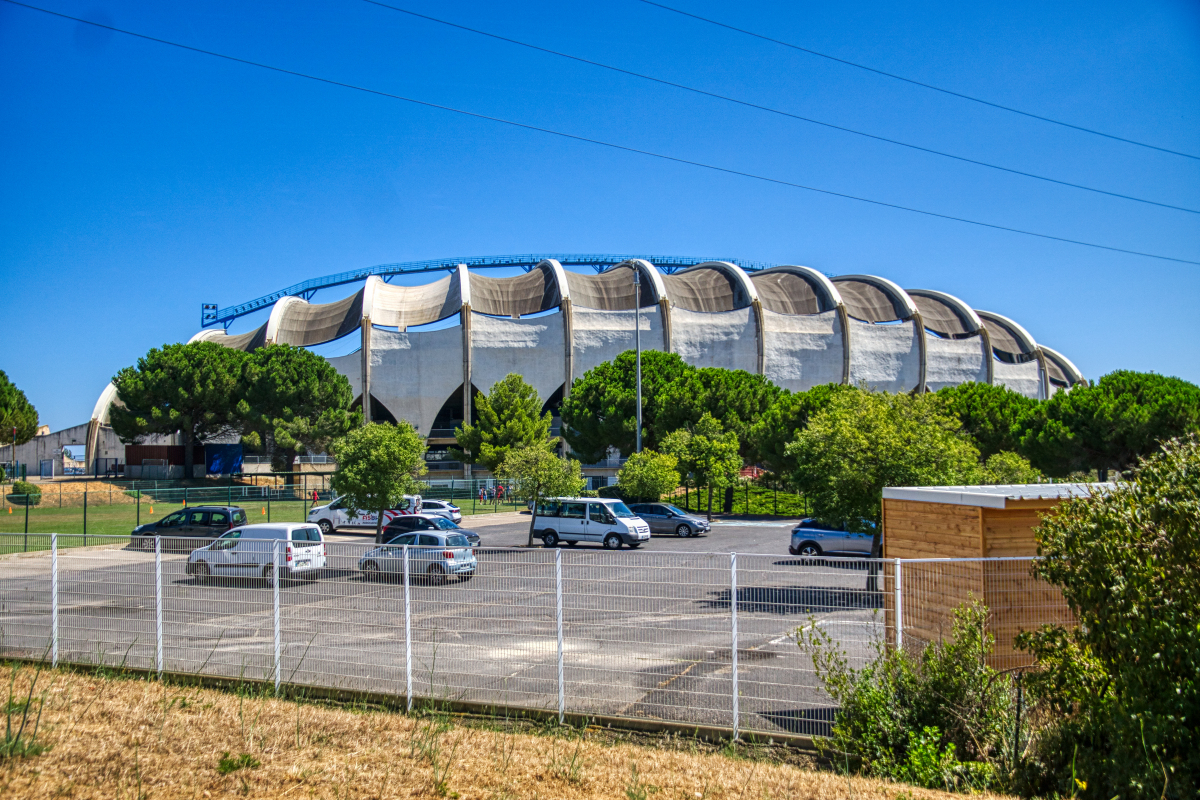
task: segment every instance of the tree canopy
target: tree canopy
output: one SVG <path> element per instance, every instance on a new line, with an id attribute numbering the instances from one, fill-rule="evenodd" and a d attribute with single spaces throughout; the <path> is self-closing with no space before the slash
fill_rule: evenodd
<path id="1" fill-rule="evenodd" d="M 1036 413 L 1039 402 L 1002 386 L 971 382 L 941 389 L 937 393 L 945 402 L 948 411 L 958 417 L 965 432 L 971 436 L 985 459 L 1003 451 L 1019 451 L 1020 440 L 1029 419 Z"/>
<path id="2" fill-rule="evenodd" d="M 641 453 L 632 453 L 619 471 L 617 477 L 617 485 L 623 496 L 631 501 L 656 502 L 665 494 L 679 487 L 678 459 L 672 455 L 644 449 Z"/>
<path id="3" fill-rule="evenodd" d="M 815 414 L 826 407 L 832 398 L 839 393 L 859 391 L 855 387 L 838 384 L 822 384 L 803 392 L 780 394 L 752 426 L 748 435 L 752 457 L 778 476 L 790 476 L 797 467 L 795 459 L 787 454 L 787 447 Z"/>
<path id="4" fill-rule="evenodd" d="M 882 488 L 889 486 L 917 486 L 974 483 L 979 474 L 979 451 L 961 431 L 961 423 L 946 411 L 943 401 L 935 395 L 886 394 L 860 390 L 836 393 L 825 407 L 814 416 L 785 451 L 797 463 L 791 478 L 811 502 L 818 517 L 830 523 L 846 523 L 854 531 L 875 530 L 874 554 L 879 552 Z"/>
<path id="5" fill-rule="evenodd" d="M 1200 592 L 1196 591 L 1196 567 L 1200 557 L 1200 442 L 1194 434 L 1181 441 L 1169 441 L 1139 465 L 1134 477 L 1107 494 L 1064 502 L 1038 528 L 1040 560 L 1033 567 L 1036 575 L 1061 589 L 1078 625 L 1050 626 L 1022 637 L 1021 644 L 1034 652 L 1043 670 L 1030 676 L 1036 696 L 1066 716 L 1038 737 L 1036 760 L 1043 772 L 1028 789 L 1041 796 L 1075 794 L 1069 776 L 1086 776 L 1088 797 L 1171 798 L 1195 797 L 1200 790 L 1200 680 Z"/>
<path id="6" fill-rule="evenodd" d="M 1200 430 L 1200 387 L 1178 378 L 1130 371 L 1116 371 L 1105 376 L 1095 385 L 1058 393 L 1038 407 L 1021 439 L 1021 449 L 1034 465 L 1048 474 L 1058 477 L 1080 469 L 1126 470 L 1140 458 L 1154 452 L 1161 442 Z"/>
<path id="7" fill-rule="evenodd" d="M 241 422 L 236 409 L 242 386 L 242 368 L 247 357 L 245 353 L 210 342 L 196 342 L 187 344 L 174 344 L 152 349 L 133 366 L 122 369 L 113 379 L 119 403 L 114 403 L 109 414 L 114 432 L 126 443 L 132 443 L 149 434 L 169 435 L 179 431 L 183 438 L 185 475 L 191 478 L 194 462 L 194 446 L 206 439 L 238 430 Z"/>
<path id="8" fill-rule="evenodd" d="M 528 545 L 532 547 L 536 526 L 538 505 L 544 497 L 579 495 L 585 485 L 579 461 L 557 455 L 547 448 L 536 444 L 531 446 L 514 447 L 509 450 L 497 473 L 502 479 L 512 482 L 512 493 L 518 499 L 532 503 Z"/>
<path id="9" fill-rule="evenodd" d="M 384 511 L 398 505 L 406 494 L 417 494 L 422 487 L 419 477 L 426 473 L 425 442 L 410 423 L 402 421 L 396 425 L 388 423 L 371 423 L 354 429 L 330 446 L 338 464 L 329 484 L 334 492 L 344 496 L 347 507 L 378 512 L 376 538 L 382 533 Z"/>
<path id="10" fill-rule="evenodd" d="M 492 387 L 487 395 L 477 393 L 474 401 L 479 421 L 474 425 L 465 422 L 454 432 L 458 448 L 451 448 L 450 457 L 469 463 L 480 464 L 495 474 L 512 449 L 535 446 L 551 451 L 558 439 L 550 436 L 552 413 L 541 414 L 542 404 L 535 389 L 518 374 L 511 373 Z"/>
<path id="11" fill-rule="evenodd" d="M 612 361 L 600 364 L 575 381 L 562 405 L 563 435 L 573 452 L 588 463 L 603 459 L 610 445 L 627 454 L 636 450 L 636 372 L 634 351 L 625 351 Z M 643 401 L 643 447 L 656 449 L 663 433 L 655 423 L 668 385 L 686 373 L 695 370 L 678 355 L 656 351 L 642 351 Z"/>
<path id="12" fill-rule="evenodd" d="M 663 438 L 662 451 L 676 457 L 681 471 L 699 488 L 703 487 L 708 489 L 708 515 L 710 519 L 713 490 L 731 485 L 738 479 L 743 463 L 736 434 L 731 431 L 725 431 L 723 425 L 710 414 L 706 412 L 694 426 L 674 431 Z"/>
<path id="13" fill-rule="evenodd" d="M 13 429 L 16 428 L 16 444 L 23 444 L 31 440 L 36 434 L 39 421 L 38 414 L 35 408 L 28 400 L 25 394 L 11 382 L 6 373 L 0 370 L 0 444 L 13 444 Z M 13 460 L 17 455 L 13 453 Z"/>
<path id="14" fill-rule="evenodd" d="M 303 348 L 273 344 L 249 353 L 243 366 L 241 399 L 237 406 L 238 414 L 245 423 L 244 440 L 272 454 L 272 466 L 278 471 L 289 472 L 299 451 L 326 452 L 333 441 L 362 424 L 362 413 L 357 407 L 352 408 L 353 390 L 348 380 L 325 359 Z"/>

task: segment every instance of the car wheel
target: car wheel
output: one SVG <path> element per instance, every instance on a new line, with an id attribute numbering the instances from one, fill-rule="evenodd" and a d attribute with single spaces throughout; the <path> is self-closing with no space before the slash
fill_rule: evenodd
<path id="1" fill-rule="evenodd" d="M 622 544 L 621 538 L 615 534 L 610 534 L 603 539 L 603 544 L 606 549 L 613 550 L 619 550 Z"/>
<path id="2" fill-rule="evenodd" d="M 364 580 L 371 581 L 379 579 L 381 572 L 380 568 L 377 562 L 371 560 L 364 562 L 361 568 Z"/>
<path id="3" fill-rule="evenodd" d="M 429 582 L 434 585 L 442 585 L 446 579 L 446 573 L 444 568 L 438 564 L 431 564 L 426 571 L 426 575 Z"/>
<path id="4" fill-rule="evenodd" d="M 557 534 L 551 531 L 548 531 L 543 533 L 543 543 L 545 547 L 550 548 L 557 546 L 559 540 Z"/>
<path id="5" fill-rule="evenodd" d="M 677 526 L 676 531 L 677 535 L 681 537 L 689 537 L 692 535 L 692 531 L 689 525 L 685 524 L 681 524 Z"/>
<path id="6" fill-rule="evenodd" d="M 193 573 L 197 582 L 201 584 L 208 583 L 211 577 L 211 570 L 209 566 L 206 562 L 201 561 L 196 563 Z"/>
<path id="7" fill-rule="evenodd" d="M 331 535 L 334 531 L 334 527 L 330 521 L 326 519 L 323 519 L 317 522 L 323 536 Z"/>
<path id="8" fill-rule="evenodd" d="M 815 557 L 822 555 L 822 550 L 818 544 L 811 542 L 805 542 L 797 549 L 797 554 L 802 556 Z"/>

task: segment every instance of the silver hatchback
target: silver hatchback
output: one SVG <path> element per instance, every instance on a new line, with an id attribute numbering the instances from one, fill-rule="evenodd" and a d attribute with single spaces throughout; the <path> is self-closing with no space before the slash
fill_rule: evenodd
<path id="1" fill-rule="evenodd" d="M 873 535 L 868 524 L 868 533 L 849 532 L 846 525 L 826 525 L 813 518 L 802 519 L 792 530 L 789 552 L 793 555 L 812 556 L 820 556 L 824 554 L 866 557 L 871 554 Z"/>
<path id="2" fill-rule="evenodd" d="M 630 505 L 631 511 L 645 521 L 649 526 L 652 533 L 673 533 L 683 538 L 707 533 L 710 529 L 708 521 L 703 517 L 690 514 L 668 503 L 642 503 Z"/>
<path id="3" fill-rule="evenodd" d="M 373 579 L 404 574 L 404 548 L 408 545 L 409 573 L 411 577 L 422 576 L 427 582 L 438 585 L 445 583 L 449 576 L 456 576 L 464 582 L 474 576 L 477 566 L 476 557 L 466 537 L 460 533 L 413 533 L 401 534 L 386 545 L 369 550 L 360 558 L 358 567 L 364 578 Z"/>

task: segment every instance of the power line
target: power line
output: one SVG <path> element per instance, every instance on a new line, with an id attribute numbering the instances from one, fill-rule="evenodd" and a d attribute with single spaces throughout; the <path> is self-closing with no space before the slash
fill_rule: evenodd
<path id="1" fill-rule="evenodd" d="M 367 3 L 417 18 L 562 58 L 727 102 L 871 139 L 958 161 L 1072 188 L 1127 200 L 1199 215 L 1199 210 L 1156 201 L 1070 182 L 998 165 L 850 128 L 794 113 L 694 87 L 544 47 L 413 11 L 376 0 L 362 0 Z"/>
<path id="2" fill-rule="evenodd" d="M 771 37 L 705 17 L 651 0 L 640 0 L 640 2 L 683 16 L 805 53 L 959 98 L 1030 118 L 1117 141 L 1195 160 L 1200 160 L 1199 156 L 1111 134 L 1044 116 L 902 76 Z"/>
<path id="3" fill-rule="evenodd" d="M 632 147 L 461 109 L 296 71 L 136 32 L 35 6 L 15 0 L 2 0 L 10 4 L 136 38 L 308 80 L 470 117 L 644 156 L 779 185 L 951 221 L 1043 239 L 1125 254 L 1200 266 L 1198 261 L 1127 249 L 1015 228 L 901 205 L 788 181 Z"/>

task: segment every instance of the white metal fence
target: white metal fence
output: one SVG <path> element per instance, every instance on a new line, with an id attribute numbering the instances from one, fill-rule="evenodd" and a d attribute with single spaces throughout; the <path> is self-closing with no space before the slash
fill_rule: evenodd
<path id="1" fill-rule="evenodd" d="M 910 562 L 733 554 L 611 552 L 597 549 L 478 549 L 476 574 L 468 580 L 426 574 L 427 560 L 413 548 L 393 563 L 397 571 L 371 580 L 359 568 L 371 544 L 325 543 L 327 566 L 312 581 L 260 576 L 258 572 L 221 574 L 202 584 L 185 569 L 194 540 L 112 538 L 97 547 L 98 538 L 57 535 L 0 535 L 0 597 L 0 656 L 251 679 L 405 697 L 410 708 L 415 698 L 608 717 L 639 718 L 773 735 L 826 733 L 834 711 L 795 638 L 797 628 L 817 624 L 841 644 L 853 665 L 864 665 L 883 641 L 928 639 L 956 603 L 976 595 L 966 579 L 995 572 L 995 586 L 1016 587 L 1028 572 L 1029 561 Z M 1056 620 L 1060 610 L 1049 601 L 1024 612 L 1022 624 Z"/>

